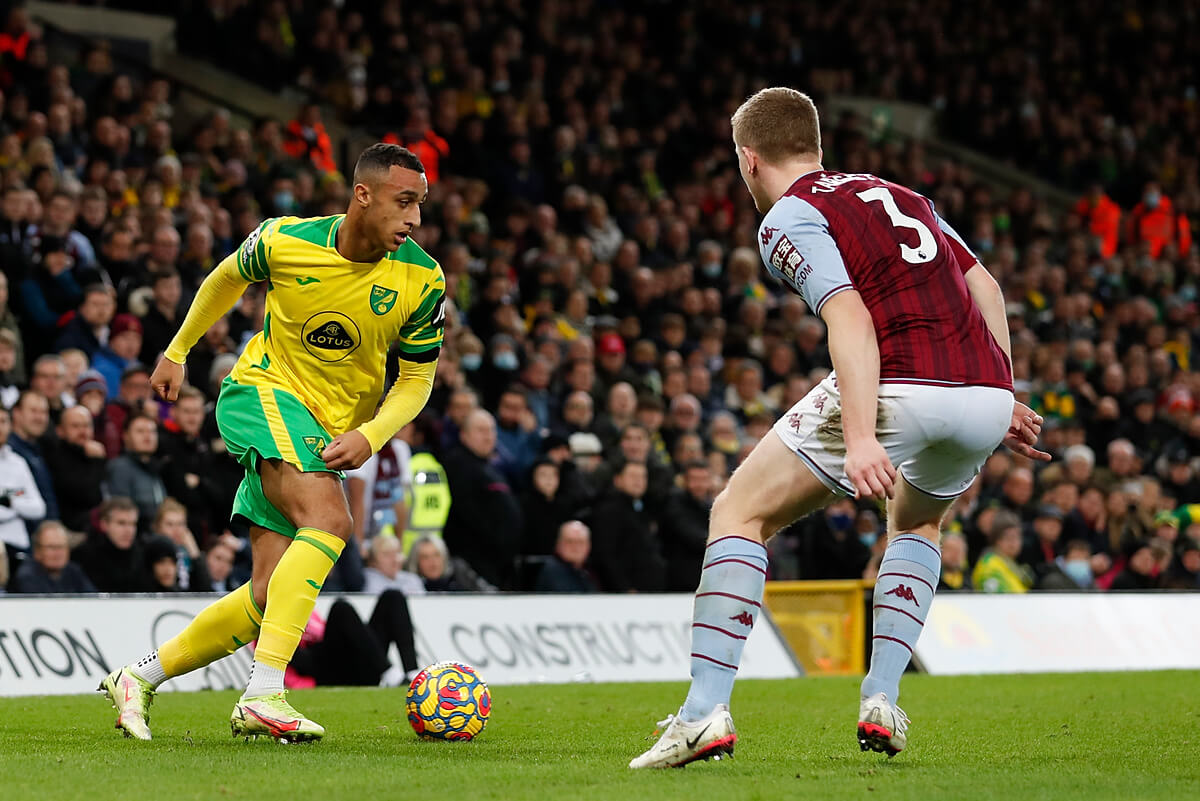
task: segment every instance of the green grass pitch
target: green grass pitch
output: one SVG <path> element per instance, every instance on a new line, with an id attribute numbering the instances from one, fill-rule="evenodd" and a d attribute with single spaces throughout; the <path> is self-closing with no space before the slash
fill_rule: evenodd
<path id="1" fill-rule="evenodd" d="M 654 722 L 679 705 L 686 688 L 681 684 L 645 684 L 494 687 L 492 719 L 480 739 L 469 743 L 418 742 L 403 716 L 403 691 L 395 689 L 328 689 L 293 693 L 293 702 L 330 731 L 323 743 L 285 746 L 263 739 L 249 743 L 231 738 L 227 722 L 234 692 L 166 693 L 157 698 L 152 717 L 155 740 L 146 743 L 123 739 L 112 727 L 115 714 L 99 695 L 0 699 L 0 795 L 13 801 L 227 799 L 309 801 L 408 799 L 688 799 L 872 799 L 932 801 L 943 799 L 1183 799 L 1200 797 L 1200 711 L 1196 689 L 1200 672 L 905 678 L 903 704 L 913 720 L 908 751 L 893 759 L 859 751 L 854 736 L 858 680 L 838 678 L 739 682 L 732 707 L 740 735 L 735 759 L 651 773 L 629 771 L 626 762 L 648 745 Z"/>

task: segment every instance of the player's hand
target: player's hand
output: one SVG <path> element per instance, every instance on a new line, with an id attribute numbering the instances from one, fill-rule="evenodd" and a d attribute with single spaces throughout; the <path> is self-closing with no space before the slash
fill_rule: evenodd
<path id="1" fill-rule="evenodd" d="M 845 466 L 845 473 L 855 487 L 857 499 L 873 499 L 882 500 L 893 497 L 896 471 L 882 445 L 876 439 L 872 438 L 852 446 L 848 444 Z"/>
<path id="2" fill-rule="evenodd" d="M 1043 418 L 1021 402 L 1015 402 L 1009 430 L 1002 443 L 1013 452 L 1036 461 L 1049 461 L 1053 458 L 1049 453 L 1039 450 L 1034 447 L 1039 438 L 1043 422 Z"/>
<path id="3" fill-rule="evenodd" d="M 153 389 L 164 401 L 175 402 L 185 377 L 185 369 L 183 365 L 177 364 L 163 356 L 159 360 L 150 378 L 150 382 Z"/>
<path id="4" fill-rule="evenodd" d="M 357 469 L 372 455 L 372 447 L 364 434 L 357 430 L 351 430 L 334 438 L 332 442 L 322 451 L 321 457 L 330 469 L 339 470 Z"/>

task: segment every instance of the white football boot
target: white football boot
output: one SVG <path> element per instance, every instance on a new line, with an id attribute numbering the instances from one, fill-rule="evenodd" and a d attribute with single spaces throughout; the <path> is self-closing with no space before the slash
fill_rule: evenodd
<path id="1" fill-rule="evenodd" d="M 889 701 L 884 693 L 880 692 L 861 701 L 859 719 L 857 726 L 857 738 L 862 751 L 872 750 L 894 756 L 906 747 L 906 731 L 910 721 L 905 713 L 900 708 Z"/>
<path id="2" fill-rule="evenodd" d="M 695 722 L 686 722 L 676 715 L 670 715 L 658 725 L 662 735 L 650 749 L 630 762 L 631 769 L 682 767 L 694 761 L 732 757 L 737 736 L 727 704 L 719 704 L 707 717 Z"/>

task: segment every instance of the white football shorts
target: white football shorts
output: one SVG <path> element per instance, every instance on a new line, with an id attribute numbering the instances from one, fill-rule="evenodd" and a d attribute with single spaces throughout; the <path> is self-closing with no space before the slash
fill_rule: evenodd
<path id="1" fill-rule="evenodd" d="M 889 382 L 879 386 L 876 436 L 894 465 L 910 485 L 935 498 L 952 499 L 963 493 L 1008 432 L 1014 403 L 1013 392 L 998 387 Z M 830 490 L 851 497 L 856 492 L 845 473 L 846 448 L 843 437 L 840 394 L 832 372 L 774 424 L 774 431 L 788 447 L 798 455 Z"/>

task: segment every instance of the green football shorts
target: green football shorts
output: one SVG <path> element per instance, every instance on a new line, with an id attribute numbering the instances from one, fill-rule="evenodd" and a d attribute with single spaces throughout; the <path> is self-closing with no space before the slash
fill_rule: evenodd
<path id="1" fill-rule="evenodd" d="M 233 506 L 233 516 L 240 516 L 254 524 L 294 539 L 296 528 L 264 495 L 259 470 L 261 459 L 278 459 L 293 465 L 303 472 L 330 472 L 344 478 L 343 472 L 328 469 L 319 455 L 333 438 L 294 395 L 280 388 L 241 384 L 226 376 L 223 382 L 216 406 L 218 428 L 229 452 L 245 469 L 245 475 L 239 487 Z"/>

